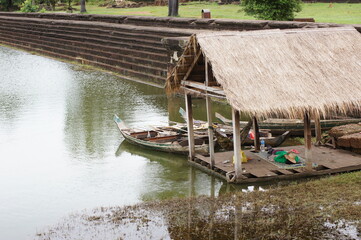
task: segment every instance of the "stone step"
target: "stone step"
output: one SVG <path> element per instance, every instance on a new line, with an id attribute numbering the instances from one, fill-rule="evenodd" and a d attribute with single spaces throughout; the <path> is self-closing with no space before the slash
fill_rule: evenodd
<path id="1" fill-rule="evenodd" d="M 35 51 L 41 53 L 51 56 L 81 62 L 116 72 L 121 74 L 138 78 L 148 82 L 158 83 L 164 84 L 167 72 L 167 62 L 169 61 L 167 51 L 161 44 L 161 39 L 165 37 L 184 36 L 188 36 L 192 33 L 187 29 L 183 30 L 157 27 L 149 27 L 88 21 L 88 22 L 65 20 L 21 18 L 17 17 L 4 17 L 0 15 L 0 37 L 1 42 L 31 51 Z"/>
<path id="2" fill-rule="evenodd" d="M 159 44 L 158 46 L 148 46 L 143 44 L 139 44 L 132 42 L 127 42 L 117 41 L 101 38 L 96 38 L 92 36 L 90 37 L 85 37 L 78 34 L 79 35 L 71 34 L 69 35 L 61 33 L 53 33 L 50 31 L 37 31 L 37 35 L 41 33 L 50 35 L 54 36 L 55 35 L 62 38 L 72 40 L 72 39 L 81 38 L 90 41 L 101 43 L 105 45 L 114 45 L 116 44 L 121 45 L 128 48 L 141 49 L 148 51 L 157 52 L 166 52 L 166 49 Z M 21 25 L 17 25 L 19 29 L 22 28 L 23 30 L 27 30 L 31 29 L 31 25 L 27 24 L 26 27 L 22 27 Z M 36 31 L 35 29 L 34 32 Z"/>
<path id="3" fill-rule="evenodd" d="M 0 23 L 0 28 L 4 30 L 12 31 L 13 32 L 17 32 L 34 36 L 34 38 L 42 38 L 58 42 L 60 40 L 70 44 L 74 42 L 82 44 L 89 46 L 89 48 L 93 47 L 102 48 L 105 52 L 114 53 L 114 51 L 118 51 L 124 55 L 128 55 L 130 59 L 132 56 L 139 57 L 144 59 L 151 58 L 152 60 L 156 60 L 160 62 L 166 63 L 168 59 L 166 52 L 160 53 L 154 50 L 153 51 L 149 51 L 142 49 L 127 48 L 122 45 L 117 44 L 111 45 L 106 45 L 100 44 L 96 42 L 90 41 L 85 41 L 81 38 L 76 38 L 71 36 L 69 37 L 59 38 L 59 36 L 55 34 L 48 34 L 41 32 L 24 29 L 21 29 L 17 27 L 13 27 L 10 29 L 6 27 L 3 27 L 2 23 Z"/>
<path id="4" fill-rule="evenodd" d="M 92 52 L 94 55 L 96 52 L 101 56 L 109 56 L 117 58 L 115 59 L 123 60 L 129 62 L 139 63 L 143 64 L 157 67 L 166 68 L 168 58 L 166 54 L 160 54 L 148 52 L 136 51 L 122 48 L 103 46 L 86 42 L 78 41 L 73 41 L 65 40 L 59 41 L 59 38 L 40 36 L 42 35 L 32 35 L 30 33 L 23 31 L 13 31 L 17 28 L 8 29 L 3 27 L 0 22 L 0 31 L 4 31 L 4 34 L 18 34 L 18 36 L 22 36 L 27 37 L 34 40 L 36 39 L 49 42 L 49 43 L 56 44 L 59 46 L 66 47 L 66 45 L 75 46 L 78 48 L 81 47 L 88 51 Z"/>
<path id="5" fill-rule="evenodd" d="M 95 38 L 91 37 L 77 36 L 71 34 L 67 34 L 55 33 L 48 31 L 46 32 L 26 29 L 16 28 L 18 27 L 13 27 L 13 29 L 17 29 L 23 31 L 31 32 L 34 35 L 53 37 L 60 39 L 68 40 L 73 41 L 78 41 L 89 42 L 98 44 L 102 46 L 113 46 L 125 48 L 145 51 L 158 53 L 162 53 L 166 54 L 166 49 L 162 47 L 148 46 L 140 44 L 135 43 L 123 42 L 115 41 L 104 39 Z"/>
<path id="6" fill-rule="evenodd" d="M 85 60 L 96 61 L 103 63 L 117 66 L 121 66 L 124 68 L 145 73 L 149 73 L 153 75 L 157 75 L 165 77 L 166 75 L 166 68 L 161 68 L 152 66 L 144 65 L 137 63 L 130 63 L 126 61 L 123 61 L 112 58 L 109 58 L 109 55 L 104 56 L 97 54 L 98 55 L 91 54 L 85 47 L 85 49 L 77 45 L 66 45 L 58 43 L 48 42 L 33 38 L 31 42 L 28 41 L 29 37 L 28 35 L 15 33 L 12 37 L 13 40 L 14 35 L 18 41 L 26 45 L 27 43 L 36 44 L 37 48 L 44 49 L 49 51 L 52 50 L 59 53 L 73 57 L 85 59 Z M 6 33 L 9 34 L 9 32 L 2 31 L 2 33 Z"/>
<path id="7" fill-rule="evenodd" d="M 43 19 L 32 18 L 16 17 L 5 17 L 1 12 L 0 17 L 0 21 L 15 21 L 19 24 L 21 23 L 28 24 L 32 23 L 37 24 L 45 24 L 55 26 L 66 26 L 76 28 L 84 28 L 90 30 L 112 31 L 116 31 L 125 34 L 132 34 L 136 36 L 142 36 L 144 37 L 150 34 L 159 38 L 168 37 L 190 36 L 195 33 L 195 30 L 185 29 L 180 29 L 164 27 L 150 27 L 140 26 L 125 24 L 119 24 L 99 22 L 93 22 L 65 20 Z"/>
<path id="8" fill-rule="evenodd" d="M 153 85 L 161 88 L 164 84 L 164 78 L 157 76 L 136 72 L 116 66 L 113 66 L 101 63 L 89 61 L 84 62 L 80 59 L 75 58 L 65 55 L 51 51 L 49 51 L 42 49 L 36 49 L 34 45 L 29 44 L 25 45 L 16 41 L 9 42 L 9 39 L 4 38 L 0 35 L 0 43 L 17 48 L 32 52 L 36 51 L 38 53 L 59 59 L 61 59 L 80 62 L 81 63 L 90 65 L 101 68 L 101 69 L 110 71 L 121 74 L 123 78 L 135 81 L 140 81 L 144 83 Z M 135 77 L 129 79 L 128 76 Z"/>
<path id="9" fill-rule="evenodd" d="M 28 23 L 20 24 L 16 21 L 2 21 L 2 25 L 13 26 L 17 26 L 18 28 L 29 29 L 36 31 L 46 32 L 58 34 L 65 34 L 75 36 L 86 37 L 106 40 L 123 42 L 134 43 L 147 46 L 158 47 L 164 49 L 160 40 L 164 37 L 158 36 L 154 37 L 150 34 L 143 34 L 143 36 L 130 35 L 126 35 L 121 32 L 95 30 L 87 28 L 78 28 L 67 26 L 58 25 L 38 24 L 30 24 Z M 152 37 L 152 39 L 145 38 L 145 36 Z"/>

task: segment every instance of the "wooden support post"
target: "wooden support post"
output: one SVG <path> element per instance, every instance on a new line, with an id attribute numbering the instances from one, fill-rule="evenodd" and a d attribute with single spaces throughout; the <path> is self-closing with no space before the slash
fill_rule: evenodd
<path id="1" fill-rule="evenodd" d="M 234 154 L 234 158 L 235 176 L 237 181 L 241 176 L 242 170 L 241 158 L 240 153 L 241 148 L 240 129 L 240 112 L 232 108 L 232 112 L 233 130 L 233 136 Z"/>
<path id="2" fill-rule="evenodd" d="M 311 136 L 312 138 L 311 131 L 311 122 L 310 118 L 309 113 L 305 113 L 304 116 L 304 132 L 305 146 L 306 170 L 311 171 L 312 169 L 312 147 Z"/>
<path id="3" fill-rule="evenodd" d="M 258 121 L 255 115 L 253 118 L 253 130 L 255 135 L 254 138 L 254 142 L 255 152 L 259 152 L 260 150 L 260 137 Z"/>
<path id="4" fill-rule="evenodd" d="M 186 93 L 185 95 L 186 103 L 187 122 L 188 135 L 189 153 L 189 160 L 191 160 L 192 161 L 195 155 L 194 135 L 193 124 L 192 104 L 192 96 Z"/>
<path id="5" fill-rule="evenodd" d="M 320 122 L 320 118 L 319 114 L 315 114 L 315 119 L 314 117 L 315 125 L 315 129 L 316 141 L 315 145 L 322 145 L 322 131 Z"/>
<path id="6" fill-rule="evenodd" d="M 210 158 L 211 168 L 212 170 L 215 164 L 214 151 L 214 135 L 212 118 L 211 105 L 211 99 L 207 95 L 206 100 L 207 113 L 208 127 L 209 146 L 209 152 Z"/>
<path id="7" fill-rule="evenodd" d="M 212 118 L 211 101 L 210 97 L 208 96 L 208 92 L 206 92 L 206 101 L 207 117 L 208 127 L 209 147 L 210 163 L 210 167 L 212 170 L 215 164 L 214 151 L 214 140 L 213 142 L 214 137 L 213 124 Z M 209 85 L 208 62 L 207 58 L 205 56 L 205 85 L 207 86 Z"/>

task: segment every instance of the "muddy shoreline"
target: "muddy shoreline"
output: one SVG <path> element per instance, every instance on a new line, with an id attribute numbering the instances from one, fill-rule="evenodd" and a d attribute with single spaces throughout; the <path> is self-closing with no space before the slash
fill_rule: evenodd
<path id="1" fill-rule="evenodd" d="M 361 229 L 361 188 L 361 171 L 314 180 L 295 182 L 287 186 L 273 187 L 265 191 L 257 191 L 246 193 L 229 193 L 216 198 L 203 196 L 195 198 L 179 199 L 151 202 L 125 207 L 103 207 L 89 211 L 72 214 L 57 225 L 38 233 L 35 239 L 39 240 L 52 239 L 360 239 Z"/>

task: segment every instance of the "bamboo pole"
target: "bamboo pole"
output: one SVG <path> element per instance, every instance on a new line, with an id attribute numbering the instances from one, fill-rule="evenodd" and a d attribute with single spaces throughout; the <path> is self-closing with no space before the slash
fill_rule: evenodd
<path id="1" fill-rule="evenodd" d="M 189 160 L 191 160 L 192 161 L 195 155 L 194 135 L 193 124 L 192 104 L 192 96 L 186 93 L 185 96 L 186 104 L 187 122 L 188 135 L 189 153 Z"/>
<path id="2" fill-rule="evenodd" d="M 209 147 L 210 163 L 210 167 L 212 170 L 215 164 L 214 151 L 214 140 L 213 142 L 214 137 L 213 124 L 212 118 L 211 101 L 210 97 L 208 95 L 208 91 L 206 91 L 206 105 L 207 115 L 208 129 Z M 208 66 L 209 66 L 208 61 L 206 56 L 205 59 L 205 85 L 207 86 L 209 85 L 209 81 Z"/>
<path id="3" fill-rule="evenodd" d="M 240 112 L 232 108 L 232 112 L 233 130 L 233 136 L 234 154 L 234 158 L 235 176 L 237 181 L 241 176 L 242 170 L 241 158 L 240 153 L 241 148 L 240 129 Z"/>
<path id="4" fill-rule="evenodd" d="M 310 113 L 305 113 L 304 116 L 304 129 L 305 147 L 306 169 L 307 171 L 311 171 L 312 169 L 312 147 L 311 136 L 312 138 L 311 129 L 311 120 L 309 114 Z"/>
<path id="5" fill-rule="evenodd" d="M 258 121 L 255 115 L 253 118 L 253 128 L 255 136 L 254 137 L 254 142 L 255 152 L 259 152 L 260 150 L 260 137 Z"/>

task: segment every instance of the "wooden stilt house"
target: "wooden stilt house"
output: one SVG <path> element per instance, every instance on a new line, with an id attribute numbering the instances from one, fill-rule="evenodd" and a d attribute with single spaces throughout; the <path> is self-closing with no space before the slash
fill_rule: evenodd
<path id="1" fill-rule="evenodd" d="M 245 171 L 240 160 L 240 112 L 248 114 L 254 119 L 254 126 L 257 130 L 257 118 L 273 116 L 280 116 L 290 118 L 303 118 L 304 122 L 306 167 L 302 171 L 309 174 L 316 170 L 312 168 L 311 134 L 310 123 L 311 118 L 315 118 L 316 126 L 320 117 L 324 117 L 334 114 L 345 114 L 351 112 L 359 112 L 361 105 L 361 35 L 353 28 L 326 28 L 322 29 L 268 30 L 243 32 L 223 32 L 201 33 L 191 36 L 188 44 L 175 68 L 171 70 L 167 79 L 166 89 L 169 94 L 181 90 L 185 92 L 189 134 L 189 158 L 190 162 L 203 157 L 195 155 L 193 139 L 192 95 L 202 96 L 206 98 L 208 122 L 212 127 L 210 98 L 225 98 L 232 107 L 232 111 L 234 142 L 234 170 L 221 173 L 229 182 L 241 182 L 249 176 Z M 213 130 L 209 127 L 210 149 L 207 168 L 214 172 L 221 172 L 215 164 L 215 156 L 213 143 Z M 259 150 L 259 138 L 256 133 L 255 147 Z M 317 131 L 319 141 L 321 130 Z"/>

